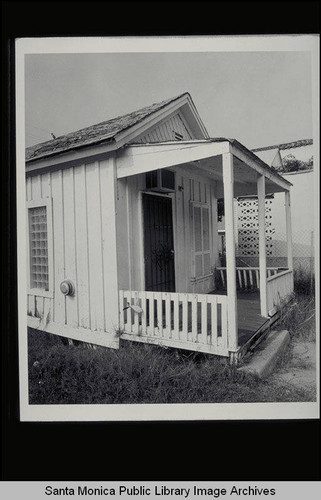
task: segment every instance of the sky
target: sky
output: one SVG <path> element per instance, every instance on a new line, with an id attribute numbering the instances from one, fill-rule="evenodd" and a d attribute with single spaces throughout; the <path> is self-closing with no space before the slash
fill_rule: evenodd
<path id="1" fill-rule="evenodd" d="M 29 54 L 25 56 L 25 91 L 26 147 L 51 139 L 51 132 L 57 137 L 138 109 L 185 92 L 189 92 L 211 137 L 222 137 L 235 138 L 250 149 L 265 146 L 312 138 L 311 54 L 307 52 L 195 52 L 165 53 Z"/>

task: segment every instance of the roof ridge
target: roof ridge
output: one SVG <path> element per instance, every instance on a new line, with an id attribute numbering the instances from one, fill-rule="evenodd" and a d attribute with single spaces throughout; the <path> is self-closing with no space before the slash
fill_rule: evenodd
<path id="1" fill-rule="evenodd" d="M 31 160 L 39 157 L 38 151 L 39 152 L 44 149 L 46 149 L 48 153 L 48 148 L 54 150 L 64 143 L 65 147 L 71 144 L 75 145 L 83 140 L 83 145 L 86 145 L 92 142 L 90 139 L 90 132 L 96 131 L 100 129 L 100 136 L 99 141 L 104 140 L 112 140 L 114 136 L 121 131 L 123 131 L 131 127 L 140 122 L 155 112 L 159 111 L 171 103 L 187 95 L 191 98 L 189 92 L 185 92 L 175 96 L 143 107 L 98 123 L 93 124 L 57 137 L 53 139 L 27 147 L 26 150 L 26 159 Z M 110 126 L 108 131 L 107 127 L 108 123 Z M 86 137 L 81 137 L 86 133 Z M 103 130 L 105 126 L 107 130 Z M 117 128 L 117 123 L 119 124 Z"/>
<path id="2" fill-rule="evenodd" d="M 54 141 L 72 134 L 76 134 L 76 133 L 90 128 L 94 126 L 99 126 L 128 116 L 135 113 L 139 113 L 150 108 L 154 106 L 161 106 L 158 109 L 181 97 L 186 94 L 190 95 L 187 91 L 185 93 L 157 102 L 145 106 L 131 111 L 111 118 L 97 123 L 92 124 L 62 135 L 58 136 L 54 139 L 50 139 L 50 140 L 39 143 L 39 145 L 49 143 L 53 143 Z M 38 145 L 38 144 L 35 145 L 25 149 L 33 148 Z"/>

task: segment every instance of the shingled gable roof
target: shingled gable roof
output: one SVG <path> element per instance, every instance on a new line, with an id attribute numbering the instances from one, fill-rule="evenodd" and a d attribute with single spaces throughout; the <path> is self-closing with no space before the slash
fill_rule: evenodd
<path id="1" fill-rule="evenodd" d="M 190 94 L 186 92 L 175 97 L 165 100 L 126 114 L 79 130 L 33 146 L 26 148 L 26 162 L 51 156 L 56 154 L 61 153 L 78 148 L 97 144 L 102 142 L 107 143 L 114 141 L 118 134 L 127 130 L 184 96 L 188 96 L 191 100 Z"/>

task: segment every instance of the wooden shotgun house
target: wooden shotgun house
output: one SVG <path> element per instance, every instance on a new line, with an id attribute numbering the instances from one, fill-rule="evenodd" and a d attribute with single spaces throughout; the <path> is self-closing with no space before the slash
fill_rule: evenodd
<path id="1" fill-rule="evenodd" d="M 179 96 L 128 114 L 28 148 L 26 152 L 26 184 L 28 235 L 28 326 L 79 341 L 115 348 L 119 348 L 119 338 L 208 353 L 237 359 L 248 341 L 269 322 L 269 318 L 293 291 L 290 197 L 291 184 L 235 139 L 210 138 L 189 94 L 185 93 Z M 260 256 L 258 268 L 236 268 L 234 198 L 245 195 L 257 195 Z M 266 261 L 264 204 L 266 194 L 284 192 L 288 248 L 288 266 L 283 269 L 267 269 Z M 226 246 L 226 267 L 220 267 L 218 241 L 217 201 L 224 198 Z M 253 293 L 247 293 L 237 285 L 240 274 L 245 288 L 251 288 Z"/>

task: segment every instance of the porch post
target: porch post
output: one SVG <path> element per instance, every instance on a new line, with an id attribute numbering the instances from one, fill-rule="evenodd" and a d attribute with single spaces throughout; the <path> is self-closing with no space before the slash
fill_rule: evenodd
<path id="1" fill-rule="evenodd" d="M 258 204 L 258 218 L 259 240 L 259 261 L 260 283 L 260 298 L 261 316 L 268 317 L 267 294 L 267 276 L 266 253 L 266 247 L 265 224 L 265 179 L 264 175 L 258 175 L 257 182 Z"/>
<path id="2" fill-rule="evenodd" d="M 223 166 L 224 203 L 225 215 L 226 254 L 227 295 L 228 307 L 228 348 L 230 352 L 235 352 L 238 348 L 237 304 L 236 283 L 236 266 L 234 220 L 234 183 L 233 160 L 233 155 L 229 153 L 222 154 Z"/>
<path id="3" fill-rule="evenodd" d="M 292 234 L 291 209 L 290 195 L 290 191 L 285 191 L 285 205 L 286 227 L 287 249 L 287 265 L 289 269 L 289 270 L 293 270 L 293 255 Z"/>

